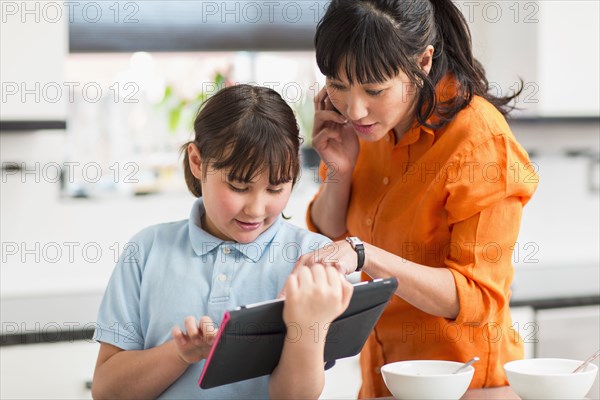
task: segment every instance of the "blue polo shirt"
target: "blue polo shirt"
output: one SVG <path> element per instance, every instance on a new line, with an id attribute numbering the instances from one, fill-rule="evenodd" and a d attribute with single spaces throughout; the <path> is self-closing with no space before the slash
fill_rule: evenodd
<path id="1" fill-rule="evenodd" d="M 222 240 L 211 235 L 201 228 L 201 216 L 205 213 L 201 197 L 194 204 L 188 220 L 156 225 L 146 228 L 134 236 L 121 255 L 110 280 L 101 304 L 94 338 L 100 342 L 108 343 L 125 350 L 142 350 L 152 348 L 171 340 L 171 328 L 176 325 L 184 329 L 184 319 L 190 315 L 199 317 L 207 315 L 220 326 L 224 311 L 243 305 L 273 299 L 279 294 L 298 257 L 302 254 L 318 249 L 331 241 L 327 238 L 287 223 L 281 216 L 253 242 L 245 244 Z M 200 389 L 197 383 L 204 365 L 203 361 L 193 365 L 159 397 L 165 398 L 208 399 L 241 398 L 268 398 L 268 376 L 261 377 L 207 390 Z"/>

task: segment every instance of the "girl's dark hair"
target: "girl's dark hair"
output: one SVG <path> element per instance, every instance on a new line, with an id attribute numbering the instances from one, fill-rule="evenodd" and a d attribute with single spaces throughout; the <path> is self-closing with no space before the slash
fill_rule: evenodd
<path id="1" fill-rule="evenodd" d="M 268 173 L 270 184 L 275 185 L 291 181 L 295 184 L 300 172 L 299 149 L 301 142 L 299 130 L 293 111 L 277 92 L 269 88 L 246 85 L 237 85 L 222 89 L 202 104 L 194 122 L 195 139 L 181 146 L 181 152 L 185 154 L 183 162 L 186 184 L 193 195 L 199 198 L 202 194 L 201 182 L 191 173 L 187 148 L 190 143 L 194 143 L 198 148 L 202 158 L 203 172 L 205 177 L 208 163 L 217 170 L 229 169 L 227 178 L 232 181 L 249 182 L 264 171 Z"/>
<path id="2" fill-rule="evenodd" d="M 338 79 L 342 66 L 350 83 L 378 83 L 394 77 L 402 70 L 417 87 L 416 117 L 419 123 L 434 129 L 440 128 L 453 119 L 457 113 L 469 104 L 475 94 L 491 102 L 504 116 L 514 108 L 507 105 L 522 92 L 522 87 L 512 96 L 498 97 L 488 92 L 490 87 L 482 65 L 473 57 L 470 32 L 466 21 L 459 9 L 449 0 L 332 0 L 325 14 L 318 25 L 315 39 L 316 57 L 319 68 L 324 75 Z M 435 87 L 448 73 L 452 73 L 456 81 L 448 90 L 455 96 L 437 102 Z M 417 64 L 417 57 L 423 53 L 428 45 L 434 46 L 433 62 L 429 75 L 425 74 Z M 436 122 L 431 124 L 426 122 L 433 115 Z"/>

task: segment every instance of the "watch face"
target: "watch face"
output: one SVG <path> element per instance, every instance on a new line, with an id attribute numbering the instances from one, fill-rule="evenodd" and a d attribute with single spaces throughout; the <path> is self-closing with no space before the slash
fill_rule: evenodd
<path id="1" fill-rule="evenodd" d="M 348 239 L 354 246 L 362 244 L 362 242 L 356 237 L 349 237 Z"/>

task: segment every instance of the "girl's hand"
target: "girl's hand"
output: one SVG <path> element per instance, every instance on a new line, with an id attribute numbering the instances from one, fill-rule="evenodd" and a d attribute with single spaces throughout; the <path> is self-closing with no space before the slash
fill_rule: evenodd
<path id="1" fill-rule="evenodd" d="M 287 326 L 295 326 L 301 329 L 300 333 L 304 335 L 311 335 L 322 330 L 326 331 L 333 320 L 345 311 L 349 304 L 353 291 L 353 287 L 336 268 L 325 266 L 321 264 L 315 264 L 310 267 L 305 266 L 298 268 L 294 274 L 290 275 L 285 285 L 285 301 L 283 313 L 283 319 Z"/>
<path id="2" fill-rule="evenodd" d="M 315 112 L 312 139 L 312 145 L 323 161 L 330 169 L 334 169 L 336 173 L 344 175 L 352 173 L 355 165 L 359 150 L 359 143 L 358 138 L 350 124 L 348 124 L 347 119 L 335 109 L 327 93 L 326 88 L 322 88 L 314 99 L 315 105 Z"/>
<path id="3" fill-rule="evenodd" d="M 178 355 L 181 360 L 188 364 L 196 363 L 203 359 L 207 358 L 210 352 L 213 343 L 216 338 L 218 330 L 209 316 L 203 316 L 198 323 L 195 317 L 190 316 L 185 319 L 184 325 L 186 330 L 185 334 L 179 327 L 172 328 L 172 334 Z"/>
<path id="4" fill-rule="evenodd" d="M 292 273 L 296 273 L 299 268 L 303 266 L 311 266 L 317 263 L 335 267 L 343 274 L 347 275 L 356 272 L 358 258 L 356 252 L 346 240 L 341 240 L 339 241 L 330 243 L 321 248 L 309 253 L 300 256 L 296 263 Z"/>

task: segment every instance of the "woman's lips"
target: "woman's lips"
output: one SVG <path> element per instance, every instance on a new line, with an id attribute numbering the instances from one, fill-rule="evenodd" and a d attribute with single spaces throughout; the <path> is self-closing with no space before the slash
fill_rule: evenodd
<path id="1" fill-rule="evenodd" d="M 261 222 L 257 222 L 251 223 L 240 221 L 236 219 L 235 221 L 242 230 L 247 231 L 251 231 L 255 230 L 259 228 L 261 224 Z"/>
<path id="2" fill-rule="evenodd" d="M 373 131 L 376 124 L 377 123 L 375 123 L 368 125 L 364 125 L 353 123 L 352 124 L 354 129 L 359 132 L 363 134 L 369 134 Z"/>

